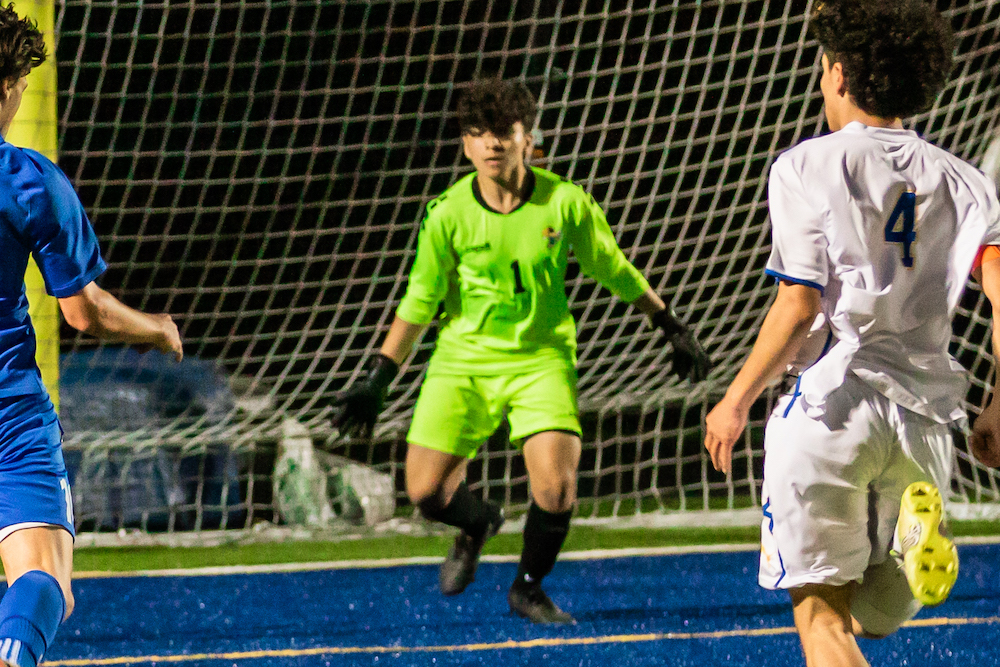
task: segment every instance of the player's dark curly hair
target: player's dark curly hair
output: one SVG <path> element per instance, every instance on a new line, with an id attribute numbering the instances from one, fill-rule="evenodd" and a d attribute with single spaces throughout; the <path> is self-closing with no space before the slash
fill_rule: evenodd
<path id="1" fill-rule="evenodd" d="M 43 37 L 35 22 L 28 18 L 19 18 L 12 3 L 6 7 L 0 6 L 0 81 L 7 81 L 27 75 L 32 68 L 44 62 L 47 57 Z"/>
<path id="2" fill-rule="evenodd" d="M 503 136 L 508 134 L 515 123 L 520 121 L 527 132 L 533 128 L 537 111 L 537 102 L 524 83 L 518 80 L 504 80 L 497 78 L 488 78 L 474 81 L 465 89 L 458 103 L 458 116 L 461 129 L 464 134 L 472 128 Z"/>
<path id="3" fill-rule="evenodd" d="M 945 85 L 952 67 L 953 45 L 951 29 L 934 7 L 925 0 L 818 0 L 809 17 L 811 32 L 824 49 L 831 65 L 841 62 L 846 82 L 846 86 L 858 107 L 870 114 L 885 118 L 904 118 L 929 109 Z"/>

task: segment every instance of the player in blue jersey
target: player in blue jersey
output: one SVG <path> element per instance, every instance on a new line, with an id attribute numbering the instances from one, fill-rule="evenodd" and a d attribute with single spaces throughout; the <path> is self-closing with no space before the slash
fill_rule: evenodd
<path id="1" fill-rule="evenodd" d="M 30 20 L 19 18 L 12 7 L 0 7 L 0 556 L 9 588 L 0 602 L 0 664 L 19 667 L 35 667 L 42 659 L 61 622 L 71 613 L 74 603 L 70 586 L 74 532 L 72 499 L 61 449 L 61 427 L 34 360 L 36 344 L 23 283 L 29 256 L 33 256 L 43 276 L 48 293 L 58 298 L 64 318 L 72 327 L 108 341 L 132 344 L 143 350 L 155 349 L 181 359 L 182 349 L 177 328 L 168 314 L 150 315 L 128 308 L 93 282 L 106 269 L 92 227 L 67 177 L 49 160 L 35 151 L 17 148 L 3 140 L 20 105 L 30 70 L 46 58 L 43 37 Z"/>

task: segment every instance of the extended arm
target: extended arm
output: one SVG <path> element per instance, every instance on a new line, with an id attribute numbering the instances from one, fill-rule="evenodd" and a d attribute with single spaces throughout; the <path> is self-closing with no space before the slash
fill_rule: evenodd
<path id="1" fill-rule="evenodd" d="M 766 317 L 750 355 L 723 398 L 707 416 L 705 446 L 712 458 L 714 467 L 719 471 L 729 472 L 733 447 L 746 425 L 750 407 L 771 381 L 780 377 L 797 353 L 820 309 L 820 291 L 812 287 L 783 281 L 779 285 L 778 294 Z"/>
<path id="2" fill-rule="evenodd" d="M 578 225 L 570 227 L 573 251 L 584 273 L 595 279 L 619 297 L 635 306 L 648 316 L 652 325 L 662 330 L 672 346 L 671 372 L 675 373 L 682 379 L 687 378 L 694 382 L 704 380 L 711 368 L 711 362 L 707 354 L 686 324 L 675 315 L 649 286 L 642 274 L 631 264 L 620 249 L 603 212 L 590 196 L 582 205 L 582 212 Z"/>
<path id="3" fill-rule="evenodd" d="M 998 373 L 995 369 L 992 396 L 989 404 L 975 420 L 969 444 L 973 453 L 979 461 L 986 465 L 994 467 L 1000 466 L 1000 403 L 997 399 L 998 381 Z M 984 292 L 991 304 L 993 325 L 992 340 L 994 357 L 1000 354 L 1000 284 L 1000 259 L 985 262 L 976 273 Z"/>
<path id="4" fill-rule="evenodd" d="M 331 425 L 340 432 L 348 434 L 371 432 L 383 407 L 389 386 L 424 330 L 435 316 L 449 286 L 449 280 L 455 269 L 455 258 L 444 214 L 434 212 L 440 199 L 428 204 L 428 214 L 421 226 L 415 261 L 410 273 L 406 292 L 396 311 L 396 315 L 379 353 L 370 357 L 363 376 L 335 398 Z"/>
<path id="5" fill-rule="evenodd" d="M 145 350 L 156 349 L 165 354 L 172 354 L 177 361 L 182 361 L 183 351 L 177 327 L 168 314 L 147 314 L 127 306 L 92 281 L 76 294 L 58 300 L 62 312 L 67 322 L 74 328 L 105 341 L 127 343 Z"/>
<path id="6" fill-rule="evenodd" d="M 342 434 L 363 434 L 371 432 L 384 405 L 389 386 L 397 374 L 400 366 L 410 354 L 414 345 L 438 311 L 440 302 L 448 290 L 449 280 L 455 269 L 455 258 L 443 214 L 433 212 L 439 199 L 428 204 L 428 214 L 421 225 L 415 261 L 410 273 L 406 292 L 396 311 L 396 315 L 379 353 L 370 357 L 363 375 L 346 390 L 338 394 L 333 403 L 334 411 L 330 424 Z"/>

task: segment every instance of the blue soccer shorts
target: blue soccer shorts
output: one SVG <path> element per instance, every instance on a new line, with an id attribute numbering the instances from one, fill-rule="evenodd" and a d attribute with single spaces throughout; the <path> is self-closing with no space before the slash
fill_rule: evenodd
<path id="1" fill-rule="evenodd" d="M 62 432 L 52 403 L 45 394 L 13 397 L 0 397 L 0 541 L 18 529 L 47 525 L 60 526 L 75 536 L 72 495 L 61 448 Z"/>

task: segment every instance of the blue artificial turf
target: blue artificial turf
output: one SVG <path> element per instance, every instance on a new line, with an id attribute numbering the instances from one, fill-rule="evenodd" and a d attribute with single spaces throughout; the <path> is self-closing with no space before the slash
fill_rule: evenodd
<path id="1" fill-rule="evenodd" d="M 85 659 L 96 665 L 103 659 L 136 656 L 134 664 L 147 665 L 189 656 L 174 665 L 297 665 L 524 665 L 542 662 L 571 666 L 716 665 L 790 666 L 803 664 L 786 594 L 761 590 L 756 583 L 756 552 L 624 558 L 559 563 L 545 584 L 554 600 L 579 620 L 574 626 L 538 627 L 511 615 L 505 594 L 517 565 L 482 563 L 475 583 L 462 595 L 447 599 L 438 593 L 436 567 L 420 566 L 242 575 L 85 579 L 74 583 L 78 609 L 62 628 L 45 662 Z M 962 546 L 961 575 L 950 599 L 943 606 L 922 611 L 918 618 L 995 619 L 962 624 L 905 628 L 887 640 L 860 642 L 872 665 L 954 665 L 982 667 L 1000 664 L 1000 569 L 1000 546 Z M 682 633 L 669 639 L 657 633 Z M 542 639 L 542 646 L 522 644 Z"/>

